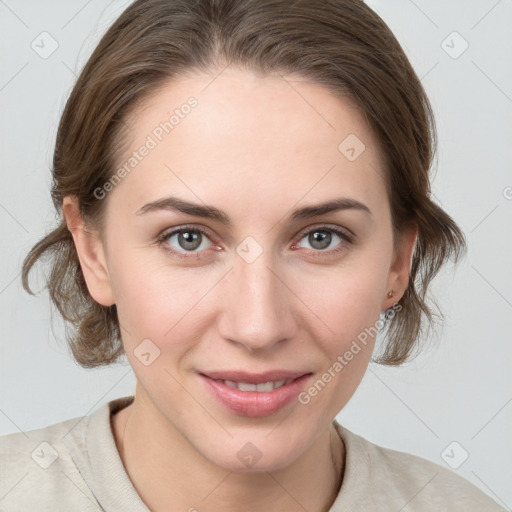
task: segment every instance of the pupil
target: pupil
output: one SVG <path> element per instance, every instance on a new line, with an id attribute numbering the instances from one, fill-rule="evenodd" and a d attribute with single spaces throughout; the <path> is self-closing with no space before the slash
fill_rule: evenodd
<path id="1" fill-rule="evenodd" d="M 331 234 L 325 231 L 316 231 L 310 235 L 310 239 L 309 241 L 312 246 L 318 249 L 323 249 L 329 246 L 332 236 Z"/>
<path id="2" fill-rule="evenodd" d="M 180 246 L 184 249 L 195 249 L 200 246 L 200 241 L 198 244 L 199 234 L 194 232 L 190 232 L 181 232 L 179 236 L 179 240 Z"/>

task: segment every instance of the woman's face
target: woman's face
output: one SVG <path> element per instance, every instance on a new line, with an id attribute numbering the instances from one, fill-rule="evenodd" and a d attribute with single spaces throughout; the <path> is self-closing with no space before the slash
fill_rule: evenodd
<path id="1" fill-rule="evenodd" d="M 262 77 L 246 71 L 229 68 L 220 73 L 191 75 L 169 84 L 150 98 L 128 119 L 129 143 L 118 169 L 127 164 L 119 182 L 106 195 L 106 215 L 100 258 L 106 266 L 106 281 L 87 271 L 86 276 L 91 293 L 101 303 L 116 302 L 126 354 L 138 380 L 137 399 L 145 404 L 152 421 L 173 436 L 185 439 L 201 456 L 226 469 L 241 471 L 253 466 L 259 470 L 274 470 L 288 465 L 311 447 L 354 393 L 365 373 L 374 345 L 373 334 L 381 312 L 398 301 L 406 286 L 412 240 L 401 254 L 394 254 L 390 211 L 383 178 L 382 160 L 374 137 L 359 110 L 321 86 L 291 77 Z M 320 207 L 338 201 L 338 208 Z M 394 288 L 393 299 L 386 296 Z"/>

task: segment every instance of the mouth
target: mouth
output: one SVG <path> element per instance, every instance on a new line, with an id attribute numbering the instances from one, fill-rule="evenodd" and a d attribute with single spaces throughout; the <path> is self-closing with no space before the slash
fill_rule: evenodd
<path id="1" fill-rule="evenodd" d="M 250 417 L 259 417 L 273 414 L 290 404 L 304 388 L 307 381 L 312 374 L 311 372 L 295 372 L 279 370 L 257 374 L 251 374 L 243 372 L 217 372 L 199 373 L 211 395 L 226 408 L 234 414 Z"/>

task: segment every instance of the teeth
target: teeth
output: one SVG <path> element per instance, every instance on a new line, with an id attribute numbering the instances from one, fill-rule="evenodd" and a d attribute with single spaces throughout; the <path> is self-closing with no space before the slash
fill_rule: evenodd
<path id="1" fill-rule="evenodd" d="M 237 383 L 232 381 L 226 380 L 220 382 L 224 382 L 224 384 L 232 388 L 237 389 L 238 389 Z"/>
<path id="2" fill-rule="evenodd" d="M 239 390 L 244 391 L 257 391 L 257 387 L 259 387 L 255 384 L 241 383 L 237 383 L 237 386 Z"/>
<path id="3" fill-rule="evenodd" d="M 265 383 L 260 383 L 256 385 L 256 390 L 259 391 L 264 391 L 268 392 L 273 390 L 274 388 L 274 383 L 272 382 L 267 382 Z"/>
<path id="4" fill-rule="evenodd" d="M 295 379 L 286 379 L 288 380 L 271 381 L 263 383 L 257 384 L 253 384 L 241 382 L 237 382 L 226 380 L 222 381 L 226 386 L 243 391 L 248 391 L 269 392 L 288 384 L 292 382 Z"/>

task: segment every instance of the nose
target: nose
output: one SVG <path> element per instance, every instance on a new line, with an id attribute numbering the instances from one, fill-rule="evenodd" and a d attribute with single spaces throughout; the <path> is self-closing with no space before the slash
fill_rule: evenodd
<path id="1" fill-rule="evenodd" d="M 270 350 L 278 344 L 294 337 L 297 331 L 296 319 L 293 313 L 294 297 L 281 266 L 273 264 L 271 256 L 264 251 L 255 261 L 249 263 L 240 257 L 236 257 L 232 271 L 226 276 L 223 291 L 223 309 L 219 323 L 219 331 L 223 339 L 242 345 L 249 351 Z"/>

